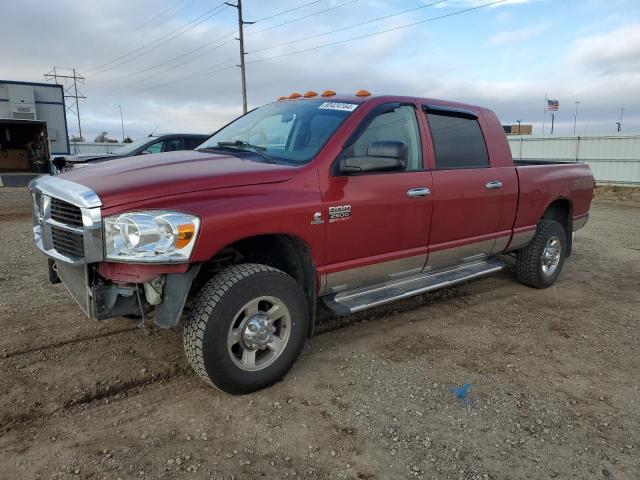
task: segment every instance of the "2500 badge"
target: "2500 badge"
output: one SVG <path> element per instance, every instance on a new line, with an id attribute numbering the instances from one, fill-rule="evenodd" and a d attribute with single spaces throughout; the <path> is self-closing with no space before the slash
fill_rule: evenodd
<path id="1" fill-rule="evenodd" d="M 348 220 L 351 214 L 351 205 L 342 205 L 340 206 L 329 207 L 329 222 L 342 221 Z"/>

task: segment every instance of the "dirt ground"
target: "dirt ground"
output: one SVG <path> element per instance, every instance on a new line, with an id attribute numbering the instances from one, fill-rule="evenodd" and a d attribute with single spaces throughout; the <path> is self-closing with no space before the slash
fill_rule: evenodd
<path id="1" fill-rule="evenodd" d="M 555 287 L 538 291 L 518 284 L 509 271 L 434 294 L 364 313 L 348 320 L 323 316 L 322 332 L 309 340 L 297 364 L 283 382 L 259 393 L 235 398 L 206 386 L 189 369 L 183 356 L 181 330 L 137 329 L 125 318 L 99 323 L 85 319 L 61 285 L 47 285 L 45 260 L 32 245 L 28 199 L 23 189 L 0 189 L 0 328 L 0 479 L 62 478 L 123 479 L 135 478 L 308 479 L 522 479 L 526 478 L 639 479 L 640 470 L 640 203 L 628 200 L 595 200 L 589 224 L 575 236 L 575 249 Z M 449 389 L 470 384 L 468 396 L 459 400 Z"/>

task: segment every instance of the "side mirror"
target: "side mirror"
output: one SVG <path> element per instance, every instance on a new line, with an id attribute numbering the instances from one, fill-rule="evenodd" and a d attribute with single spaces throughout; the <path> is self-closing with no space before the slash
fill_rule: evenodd
<path id="1" fill-rule="evenodd" d="M 360 157 L 349 157 L 341 159 L 340 164 L 341 173 L 387 172 L 404 170 L 406 168 L 407 146 L 405 142 L 395 141 L 380 141 L 369 143 L 367 150 L 367 155 Z"/>

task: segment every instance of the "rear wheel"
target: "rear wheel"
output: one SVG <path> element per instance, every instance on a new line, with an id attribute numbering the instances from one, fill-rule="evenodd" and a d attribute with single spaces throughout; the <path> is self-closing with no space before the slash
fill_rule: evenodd
<path id="1" fill-rule="evenodd" d="M 309 320 L 309 315 L 304 293 L 295 280 L 283 272 L 261 264 L 243 264 L 230 267 L 214 277 L 199 290 L 189 311 L 183 334 L 186 357 L 197 374 L 207 382 L 228 393 L 239 394 L 252 392 L 271 385 L 281 379 L 289 370 L 297 358 L 304 344 Z"/>
<path id="2" fill-rule="evenodd" d="M 517 252 L 516 263 L 516 270 L 518 278 L 524 284 L 537 288 L 547 288 L 555 282 L 561 271 L 564 263 L 566 248 L 566 233 L 562 225 L 558 222 L 550 220 L 540 220 L 534 237 L 528 245 Z"/>

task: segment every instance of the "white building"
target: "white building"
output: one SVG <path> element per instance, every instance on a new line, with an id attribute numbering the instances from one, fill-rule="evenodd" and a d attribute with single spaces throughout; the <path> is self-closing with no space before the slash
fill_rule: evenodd
<path id="1" fill-rule="evenodd" d="M 69 146 L 63 85 L 0 80 L 0 173 L 23 174 L 47 172 L 49 155 L 69 153 Z"/>

